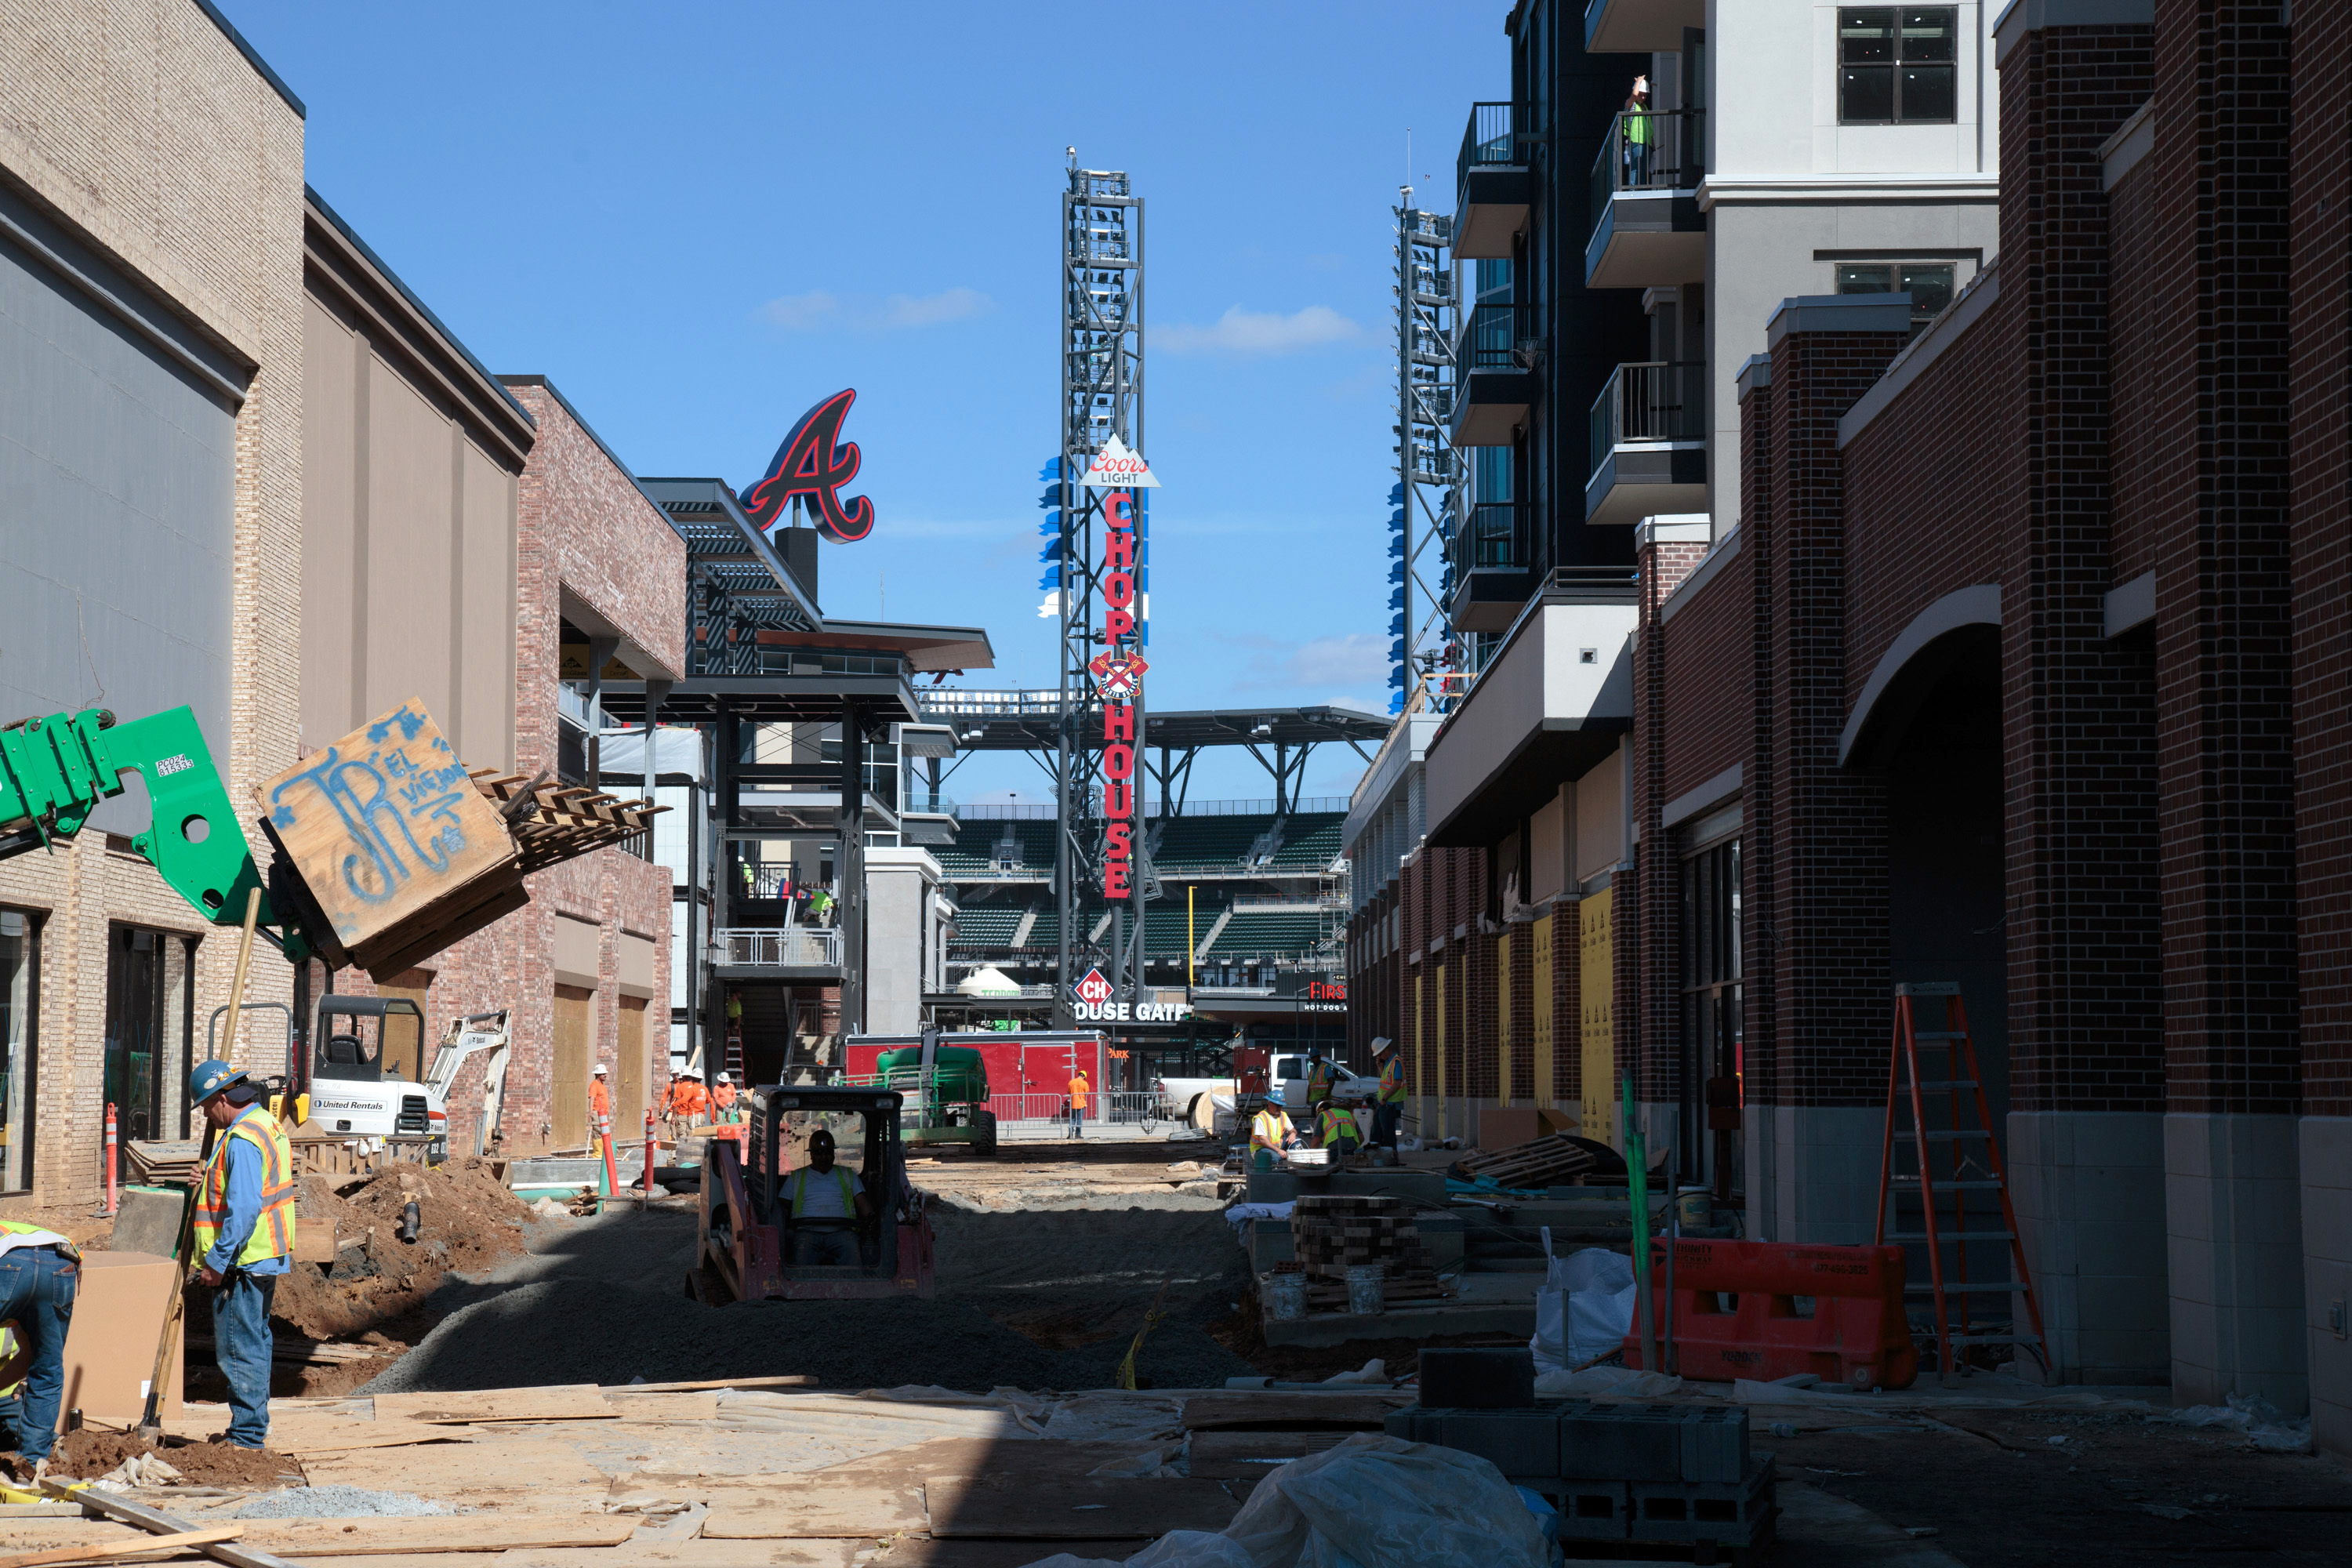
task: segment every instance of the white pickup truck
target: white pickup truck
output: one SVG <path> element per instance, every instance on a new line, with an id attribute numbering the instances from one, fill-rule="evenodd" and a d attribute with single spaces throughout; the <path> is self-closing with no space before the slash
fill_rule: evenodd
<path id="1" fill-rule="evenodd" d="M 1152 1089 L 1159 1099 L 1162 1113 L 1171 1120 L 1196 1121 L 1196 1112 L 1204 1097 L 1223 1097 L 1229 1103 L 1237 1092 L 1237 1083 L 1233 1078 L 1159 1078 L 1153 1081 Z"/>
<path id="2" fill-rule="evenodd" d="M 1271 1058 L 1271 1073 L 1277 1098 L 1286 1111 L 1299 1111 L 1312 1109 L 1307 1096 L 1309 1058 L 1306 1053 L 1280 1053 Z M 1378 1087 L 1377 1079 L 1356 1074 L 1335 1061 L 1331 1061 L 1331 1097 L 1336 1102 L 1348 1103 L 1371 1100 Z"/>

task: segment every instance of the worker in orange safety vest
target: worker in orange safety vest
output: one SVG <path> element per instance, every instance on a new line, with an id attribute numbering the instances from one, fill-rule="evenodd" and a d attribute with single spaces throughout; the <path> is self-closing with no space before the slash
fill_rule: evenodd
<path id="1" fill-rule="evenodd" d="M 715 1088 L 709 1092 L 712 1108 L 712 1121 L 716 1122 L 731 1123 L 740 1120 L 740 1112 L 737 1110 L 738 1091 L 729 1073 L 723 1071 L 719 1075 Z"/>
<path id="2" fill-rule="evenodd" d="M 593 1157 L 602 1153 L 604 1131 L 608 1124 L 611 1104 L 606 1066 L 600 1061 L 593 1068 L 590 1094 L 590 1152 Z"/>

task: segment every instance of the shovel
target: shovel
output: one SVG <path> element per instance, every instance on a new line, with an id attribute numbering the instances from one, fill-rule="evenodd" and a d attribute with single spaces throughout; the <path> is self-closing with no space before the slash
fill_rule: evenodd
<path id="1" fill-rule="evenodd" d="M 176 1248 L 176 1268 L 138 1433 L 142 1441 L 160 1447 L 164 1436 L 160 1415 L 164 1382 L 184 1313 L 184 1295 L 193 1260 L 193 1226 L 198 1193 L 192 1189 L 185 1198 Z M 229 1048 L 233 1051 L 262 894 L 259 886 L 250 889 L 226 1011 L 230 1023 Z M 213 1154 L 216 1128 L 206 1123 L 199 1164 L 199 1181 Z"/>

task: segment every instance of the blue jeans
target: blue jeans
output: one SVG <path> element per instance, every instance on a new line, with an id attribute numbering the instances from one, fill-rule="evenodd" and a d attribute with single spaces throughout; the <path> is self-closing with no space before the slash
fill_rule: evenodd
<path id="1" fill-rule="evenodd" d="M 0 1257 L 0 1318 L 16 1320 L 17 1343 L 32 1352 L 15 1421 L 19 1454 L 29 1462 L 47 1458 L 53 1447 L 64 1381 L 64 1353 L 79 1279 L 79 1263 L 52 1247 L 20 1247 Z"/>
<path id="2" fill-rule="evenodd" d="M 257 1276 L 244 1268 L 232 1268 L 226 1275 L 213 1300 L 215 1359 L 227 1383 L 231 1419 L 227 1428 L 227 1441 L 242 1447 L 263 1447 L 268 1432 L 271 1366 L 274 1343 L 268 1315 L 278 1275 Z"/>
<path id="3" fill-rule="evenodd" d="M 824 1266 L 855 1267 L 861 1262 L 857 1234 L 852 1229 L 824 1229 L 803 1226 L 793 1231 L 793 1262 L 794 1266 Z"/>
<path id="4" fill-rule="evenodd" d="M 1401 1120 L 1402 1101 L 1376 1103 L 1374 1109 L 1374 1123 L 1370 1141 L 1373 1145 L 1395 1146 Z"/>

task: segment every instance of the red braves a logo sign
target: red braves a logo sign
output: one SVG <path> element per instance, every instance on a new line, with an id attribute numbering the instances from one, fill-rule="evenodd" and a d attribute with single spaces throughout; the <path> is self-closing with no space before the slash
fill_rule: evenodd
<path id="1" fill-rule="evenodd" d="M 840 429 L 857 394 L 847 388 L 813 407 L 794 425 L 777 451 L 762 479 L 739 498 L 747 516 L 766 533 L 781 524 L 793 500 L 801 500 L 822 532 L 840 542 L 861 541 L 871 531 L 875 519 L 871 499 L 858 496 L 845 502 L 836 492 L 856 477 L 861 462 L 858 445 L 839 440 Z"/>

